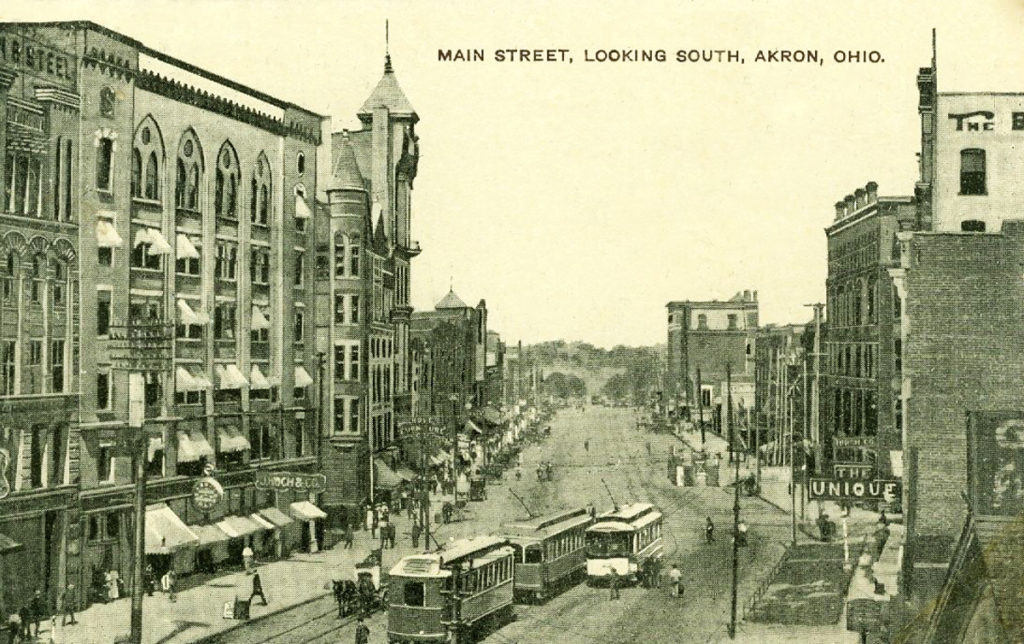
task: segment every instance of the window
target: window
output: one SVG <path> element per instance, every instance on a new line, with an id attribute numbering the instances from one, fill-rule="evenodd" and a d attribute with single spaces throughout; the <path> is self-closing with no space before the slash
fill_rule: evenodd
<path id="1" fill-rule="evenodd" d="M 335 261 L 334 265 L 335 271 L 335 277 L 344 277 L 346 270 L 346 237 L 340 234 L 335 236 L 334 247 L 334 255 Z"/>
<path id="2" fill-rule="evenodd" d="M 234 302 L 224 302 L 217 305 L 215 309 L 214 324 L 214 338 L 218 340 L 234 340 L 236 331 L 236 306 Z"/>
<path id="3" fill-rule="evenodd" d="M 345 324 L 345 301 L 347 296 L 343 294 L 336 294 L 334 300 L 334 318 L 335 324 Z"/>
<path id="4" fill-rule="evenodd" d="M 153 449 L 147 449 L 146 475 L 152 477 L 159 477 L 163 476 L 164 453 L 164 449 Z"/>
<path id="5" fill-rule="evenodd" d="M 64 303 L 64 291 L 66 277 L 63 263 L 56 260 L 52 260 L 51 264 L 53 275 L 52 298 L 52 302 L 55 308 Z"/>
<path id="6" fill-rule="evenodd" d="M 150 241 L 137 241 L 132 249 L 131 262 L 132 267 L 153 270 L 160 270 L 162 265 L 161 258 L 163 254 L 153 249 L 154 244 Z M 144 234 L 141 232 L 148 229 L 140 229 L 139 235 Z"/>
<path id="7" fill-rule="evenodd" d="M 294 217 L 296 232 L 303 233 L 306 229 L 306 221 L 307 217 L 296 212 L 295 219 Z M 305 190 L 302 186 L 298 186 L 295 188 L 296 200 L 296 208 L 298 210 L 300 202 L 308 211 L 308 206 L 305 205 L 305 199 L 306 197 Z"/>
<path id="8" fill-rule="evenodd" d="M 349 410 L 349 422 L 348 431 L 355 433 L 359 432 L 361 428 L 360 426 L 359 403 L 357 398 L 350 401 Z"/>
<path id="9" fill-rule="evenodd" d="M 71 204 L 70 200 L 71 190 L 71 140 L 63 137 L 58 137 L 55 148 L 55 153 L 53 169 L 54 173 L 52 186 L 53 192 L 53 216 L 56 221 L 71 221 Z"/>
<path id="10" fill-rule="evenodd" d="M 111 118 L 115 116 L 115 111 L 116 99 L 114 91 L 108 87 L 103 87 L 100 92 L 100 115 L 106 117 Z"/>
<path id="11" fill-rule="evenodd" d="M 131 181 L 131 196 L 137 198 L 142 197 L 142 162 L 141 153 L 136 147 L 132 152 Z"/>
<path id="12" fill-rule="evenodd" d="M 350 243 L 348 247 L 349 267 L 349 275 L 353 277 L 359 276 L 359 264 L 360 248 L 358 243 Z"/>
<path id="13" fill-rule="evenodd" d="M 341 380 L 346 379 L 346 347 L 343 345 L 336 345 L 334 348 L 334 378 Z"/>
<path id="14" fill-rule="evenodd" d="M 712 396 L 713 390 L 712 386 L 702 386 L 700 394 L 701 394 L 701 402 L 702 406 L 710 408 L 712 404 Z"/>
<path id="15" fill-rule="evenodd" d="M 252 223 L 266 227 L 269 223 L 269 210 L 271 183 L 270 167 L 265 155 L 261 153 L 257 159 L 253 174 L 250 183 L 250 216 Z"/>
<path id="16" fill-rule="evenodd" d="M 97 480 L 100 482 L 112 482 L 114 473 L 112 450 L 112 446 L 102 445 L 98 449 L 96 459 Z"/>
<path id="17" fill-rule="evenodd" d="M 269 284 L 269 272 L 270 254 L 268 249 L 261 247 L 254 247 L 251 252 L 250 275 L 251 282 L 254 284 Z"/>
<path id="18" fill-rule="evenodd" d="M 111 318 L 111 291 L 107 290 L 97 290 L 97 336 L 108 336 Z"/>
<path id="19" fill-rule="evenodd" d="M 360 299 L 360 295 L 350 295 L 349 308 L 348 324 L 358 324 L 360 320 L 359 315 Z"/>
<path id="20" fill-rule="evenodd" d="M 2 296 L 3 300 L 9 302 L 15 297 L 15 286 L 19 264 L 14 253 L 10 252 L 7 256 L 4 263 L 4 273 L 0 279 L 2 279 Z"/>
<path id="21" fill-rule="evenodd" d="M 215 274 L 217 278 L 225 280 L 235 280 L 236 276 L 238 252 L 237 244 L 233 242 L 223 241 L 218 241 L 217 245 L 215 263 Z"/>
<path id="22" fill-rule="evenodd" d="M 334 402 L 334 411 L 333 434 L 339 434 L 345 432 L 346 408 L 346 399 L 338 398 Z M 336 347 L 336 351 L 343 348 L 341 347 Z"/>
<path id="23" fill-rule="evenodd" d="M 296 167 L 297 172 L 299 175 L 303 175 L 305 170 L 305 156 L 303 152 L 299 152 L 297 156 Z"/>
<path id="24" fill-rule="evenodd" d="M 301 251 L 295 251 L 294 258 L 294 285 L 301 288 L 304 283 L 304 253 Z"/>
<path id="25" fill-rule="evenodd" d="M 239 171 L 236 154 L 230 142 L 225 142 L 218 157 L 218 163 L 215 172 L 215 189 L 214 208 L 216 216 L 234 220 L 237 219 L 237 195 L 239 183 Z"/>
<path id="26" fill-rule="evenodd" d="M 902 306 L 901 299 L 898 293 L 894 289 L 893 294 L 893 303 L 894 319 L 898 321 L 902 318 Z"/>
<path id="27" fill-rule="evenodd" d="M 202 156 L 198 141 L 191 129 L 183 136 L 176 163 L 175 204 L 179 208 L 195 211 L 199 211 L 199 189 L 202 170 L 200 165 Z"/>
<path id="28" fill-rule="evenodd" d="M 97 373 L 96 381 L 96 391 L 97 395 L 96 402 L 96 406 L 97 410 L 106 410 L 110 408 L 111 397 L 110 376 L 109 370 Z"/>
<path id="29" fill-rule="evenodd" d="M 52 393 L 60 393 L 64 391 L 64 360 L 65 340 L 52 340 L 50 349 L 51 389 Z"/>
<path id="30" fill-rule="evenodd" d="M 358 381 L 360 378 L 359 344 L 354 344 L 349 346 L 349 357 L 348 364 L 347 379 Z"/>
<path id="31" fill-rule="evenodd" d="M 893 342 L 894 368 L 898 374 L 902 368 L 902 338 L 895 338 Z"/>
<path id="32" fill-rule="evenodd" d="M 186 256 L 176 258 L 176 273 L 182 275 L 197 276 L 201 276 L 202 270 L 202 250 L 201 237 L 195 236 L 183 235 L 179 233 L 178 238 L 179 240 L 183 237 L 193 246 L 198 256 L 194 257 Z M 181 242 L 179 241 L 179 247 L 178 254 L 181 255 Z"/>
<path id="33" fill-rule="evenodd" d="M 987 195 L 986 184 L 986 163 L 985 150 L 972 148 L 961 150 L 960 195 Z"/>
<path id="34" fill-rule="evenodd" d="M 6 156 L 4 189 L 6 193 L 6 212 L 19 215 L 39 216 L 42 186 L 42 157 L 23 152 L 8 151 Z"/>
<path id="35" fill-rule="evenodd" d="M 965 220 L 961 222 L 961 232 L 985 232 L 986 228 L 985 222 L 980 220 Z"/>
<path id="36" fill-rule="evenodd" d="M 101 191 L 110 192 L 112 187 L 111 182 L 114 140 L 109 137 L 100 137 L 97 143 L 96 172 L 96 188 Z"/>
<path id="37" fill-rule="evenodd" d="M 42 340 L 29 340 L 29 365 L 37 366 L 42 364 Z"/>
<path id="38" fill-rule="evenodd" d="M 737 330 L 737 323 L 738 319 L 736 314 L 727 314 L 728 322 L 728 330 Z"/>
<path id="39" fill-rule="evenodd" d="M 254 305 L 253 308 L 258 311 L 264 317 L 268 324 L 262 328 L 256 328 L 255 324 L 251 327 L 250 334 L 251 334 L 250 339 L 252 343 L 264 343 L 269 342 L 269 329 L 270 315 L 265 307 L 262 306 Z"/>
<path id="40" fill-rule="evenodd" d="M 32 302 L 38 304 L 42 302 L 43 293 L 46 279 L 45 272 L 45 259 L 38 255 L 33 257 L 32 262 L 32 278 L 30 288 L 30 296 Z"/>
<path id="41" fill-rule="evenodd" d="M 698 314 L 698 321 L 697 330 L 707 330 L 708 327 L 707 322 L 707 314 Z"/>
<path id="42" fill-rule="evenodd" d="M 294 341 L 299 343 L 304 341 L 304 312 L 300 310 L 295 310 L 294 315 Z"/>
<path id="43" fill-rule="evenodd" d="M 866 302 L 866 307 L 867 322 L 870 324 L 874 324 L 876 320 L 876 292 L 877 286 L 876 281 L 872 279 L 867 283 Z"/>
<path id="44" fill-rule="evenodd" d="M 10 396 L 15 394 L 16 370 L 16 341 L 12 340 L 4 340 L 0 342 L 0 395 Z"/>

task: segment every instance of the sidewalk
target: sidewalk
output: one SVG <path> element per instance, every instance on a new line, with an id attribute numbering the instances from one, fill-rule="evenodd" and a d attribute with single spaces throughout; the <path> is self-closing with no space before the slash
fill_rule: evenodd
<path id="1" fill-rule="evenodd" d="M 246 622 L 222 618 L 223 604 L 237 597 L 247 599 L 252 589 L 252 576 L 240 571 L 225 574 L 178 593 L 176 602 L 170 602 L 165 594 L 159 592 L 143 598 L 143 642 L 152 643 L 190 642 L 228 630 Z M 258 568 L 269 605 L 265 607 L 255 602 L 251 607 L 251 619 L 257 619 L 330 594 L 332 579 L 352 579 L 355 565 L 365 559 L 371 550 L 379 547 L 379 539 L 372 539 L 369 530 L 356 531 L 352 549 L 345 549 L 343 543 L 315 554 L 297 553 L 283 560 L 259 564 Z M 126 597 L 108 604 L 96 604 L 77 614 L 78 625 L 61 627 L 58 620 L 55 641 L 64 644 L 110 644 L 118 637 L 128 634 L 130 626 L 130 598 Z M 392 514 L 392 522 L 397 528 L 395 549 L 383 550 L 382 573 L 386 571 L 403 556 L 414 553 L 410 536 L 411 523 L 403 510 Z M 45 623 L 39 637 L 45 642 L 50 636 L 50 624 Z M 440 506 L 439 502 L 432 500 L 432 508 Z M 444 530 L 447 526 L 431 526 Z"/>

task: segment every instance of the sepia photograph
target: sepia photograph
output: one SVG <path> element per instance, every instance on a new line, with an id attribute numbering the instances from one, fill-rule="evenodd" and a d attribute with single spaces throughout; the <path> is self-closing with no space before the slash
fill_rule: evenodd
<path id="1" fill-rule="evenodd" d="M 813 2 L 808 0 L 492 1 L 5 0 L 0 22 L 0 644 L 549 644 L 1013 644 L 1024 642 L 1024 8 L 1020 0 Z"/>

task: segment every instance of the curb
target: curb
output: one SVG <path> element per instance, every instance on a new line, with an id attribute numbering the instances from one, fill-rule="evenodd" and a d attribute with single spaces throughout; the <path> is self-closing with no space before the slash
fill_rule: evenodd
<path id="1" fill-rule="evenodd" d="M 239 622 L 217 632 L 193 641 L 196 644 L 215 644 L 221 638 L 246 627 L 255 625 L 263 621 L 279 615 L 283 613 L 311 603 L 329 596 L 332 593 L 326 592 L 295 603 L 277 608 L 272 611 L 262 614 L 258 617 Z"/>

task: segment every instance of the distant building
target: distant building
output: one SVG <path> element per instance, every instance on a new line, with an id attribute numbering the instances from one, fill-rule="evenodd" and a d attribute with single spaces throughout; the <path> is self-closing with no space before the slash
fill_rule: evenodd
<path id="1" fill-rule="evenodd" d="M 505 344 L 501 340 L 499 332 L 487 330 L 487 337 L 484 392 L 483 404 L 498 409 L 504 404 L 504 374 Z"/>
<path id="2" fill-rule="evenodd" d="M 745 439 L 749 448 L 753 449 L 756 441 L 766 462 L 788 462 L 789 418 L 793 418 L 792 429 L 799 442 L 812 436 L 806 425 L 809 418 L 805 401 L 810 389 L 804 382 L 804 369 L 806 365 L 808 381 L 813 376 L 807 341 L 813 336 L 814 325 L 792 325 L 768 325 L 759 329 L 757 333 L 755 347 L 754 401 L 744 401 L 744 408 L 751 416 L 749 437 Z M 756 425 L 761 435 L 754 438 L 753 430 Z"/>
<path id="3" fill-rule="evenodd" d="M 759 310 L 756 291 L 743 291 L 726 301 L 675 301 L 667 303 L 668 325 L 666 394 L 672 402 L 689 406 L 691 415 L 696 413 L 699 398 L 706 420 L 717 418 L 718 409 L 725 401 L 723 389 L 726 378 L 727 365 L 731 365 L 733 381 L 754 381 L 754 349 Z M 700 387 L 698 391 L 698 369 L 700 373 Z"/>

